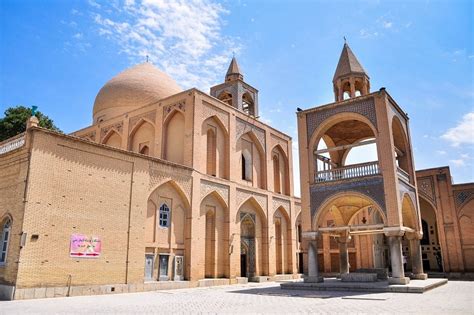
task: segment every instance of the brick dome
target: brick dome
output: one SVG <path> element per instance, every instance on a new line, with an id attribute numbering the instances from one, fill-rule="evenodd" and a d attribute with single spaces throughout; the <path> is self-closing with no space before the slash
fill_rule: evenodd
<path id="1" fill-rule="evenodd" d="M 113 117 L 121 115 L 129 111 L 139 108 L 180 92 L 183 91 L 174 80 L 166 74 L 150 63 L 142 63 L 125 70 L 107 82 L 100 90 L 96 97 L 94 104 L 93 115 L 94 123 L 109 119 Z"/>

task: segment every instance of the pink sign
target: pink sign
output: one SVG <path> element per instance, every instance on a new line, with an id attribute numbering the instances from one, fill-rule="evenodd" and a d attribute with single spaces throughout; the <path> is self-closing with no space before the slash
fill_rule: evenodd
<path id="1" fill-rule="evenodd" d="M 90 257 L 96 257 L 100 256 L 101 250 L 101 239 L 97 236 L 88 236 L 81 234 L 72 234 L 70 241 L 70 256 L 73 257 L 87 258 Z"/>

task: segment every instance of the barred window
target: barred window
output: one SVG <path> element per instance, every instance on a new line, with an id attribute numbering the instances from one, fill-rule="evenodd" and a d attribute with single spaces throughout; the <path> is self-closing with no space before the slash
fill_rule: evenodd
<path id="1" fill-rule="evenodd" d="M 162 227 L 168 227 L 169 225 L 169 221 L 170 211 L 169 207 L 165 204 L 163 204 L 160 206 L 159 213 L 159 226 Z"/>
<path id="2" fill-rule="evenodd" d="M 9 240 L 11 232 L 11 221 L 8 217 L 3 225 L 0 236 L 0 265 L 4 265 L 6 262 L 8 247 Z"/>

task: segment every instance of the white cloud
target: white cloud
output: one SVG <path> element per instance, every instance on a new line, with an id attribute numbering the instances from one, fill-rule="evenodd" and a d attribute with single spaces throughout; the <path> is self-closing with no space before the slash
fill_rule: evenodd
<path id="1" fill-rule="evenodd" d="M 394 22 L 384 21 L 382 23 L 383 27 L 387 29 L 392 27 L 393 23 Z"/>
<path id="2" fill-rule="evenodd" d="M 465 166 L 465 161 L 462 159 L 452 159 L 454 160 L 450 160 L 448 161 L 454 165 L 454 166 L 458 167 Z"/>
<path id="3" fill-rule="evenodd" d="M 452 146 L 458 147 L 461 144 L 474 144 L 474 112 L 470 112 L 463 116 L 462 120 L 458 124 L 458 125 L 454 127 L 447 130 L 441 137 L 442 138 L 450 142 Z"/>
<path id="4" fill-rule="evenodd" d="M 77 33 L 73 35 L 73 38 L 78 39 L 82 39 L 83 38 L 83 34 L 81 33 Z"/>
<path id="5" fill-rule="evenodd" d="M 440 155 L 445 155 L 448 153 L 446 151 L 442 150 L 437 150 L 436 153 Z"/>
<path id="6" fill-rule="evenodd" d="M 376 37 L 380 34 L 378 32 L 374 31 L 370 31 L 366 29 L 361 29 L 359 32 L 361 38 L 369 38 Z"/>
<path id="7" fill-rule="evenodd" d="M 146 54 L 150 57 L 150 61 L 174 78 L 184 88 L 197 87 L 205 90 L 210 86 L 222 80 L 232 52 L 238 53 L 241 49 L 238 39 L 227 37 L 222 34 L 223 16 L 229 12 L 222 6 L 209 0 L 175 0 L 171 1 L 151 0 L 132 1 L 128 0 L 123 7 L 103 5 L 101 10 L 96 10 L 94 17 L 98 29 L 98 33 L 118 45 L 121 53 L 127 55 L 133 63 L 144 62 Z"/>
<path id="8" fill-rule="evenodd" d="M 97 8 L 101 8 L 101 5 L 97 3 L 97 2 L 93 0 L 89 0 L 88 2 L 90 6 Z"/>

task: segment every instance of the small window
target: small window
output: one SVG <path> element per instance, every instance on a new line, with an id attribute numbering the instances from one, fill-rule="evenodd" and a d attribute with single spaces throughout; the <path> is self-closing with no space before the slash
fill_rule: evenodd
<path id="1" fill-rule="evenodd" d="M 169 219 L 170 211 L 169 207 L 165 204 L 162 204 L 159 210 L 159 226 L 165 228 L 169 226 Z"/>
<path id="2" fill-rule="evenodd" d="M 4 224 L 2 228 L 1 236 L 0 241 L 0 265 L 4 265 L 6 262 L 7 254 L 11 228 L 11 220 L 7 219 Z"/>

